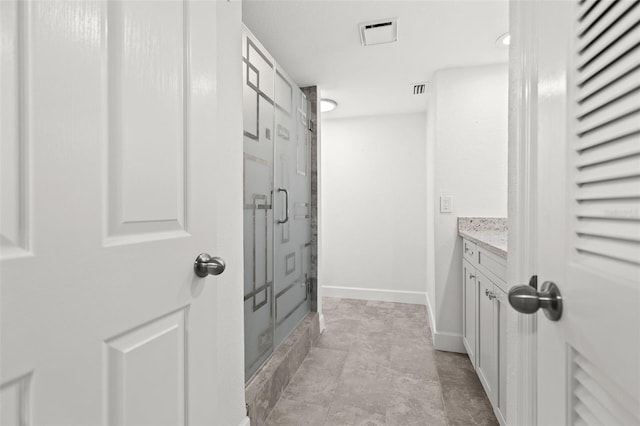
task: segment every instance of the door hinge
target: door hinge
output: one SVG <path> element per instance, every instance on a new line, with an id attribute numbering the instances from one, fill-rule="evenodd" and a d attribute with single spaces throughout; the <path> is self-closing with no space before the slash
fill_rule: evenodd
<path id="1" fill-rule="evenodd" d="M 311 119 L 309 119 L 308 122 L 308 130 L 313 133 L 315 133 L 316 126 L 315 122 Z"/>
<path id="2" fill-rule="evenodd" d="M 312 294 L 313 290 L 313 285 L 312 280 L 311 278 L 307 276 L 306 281 L 307 292 L 309 295 Z"/>

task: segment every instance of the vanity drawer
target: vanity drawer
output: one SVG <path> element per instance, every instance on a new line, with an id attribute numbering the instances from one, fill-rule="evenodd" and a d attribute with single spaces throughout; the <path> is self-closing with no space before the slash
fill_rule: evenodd
<path id="1" fill-rule="evenodd" d="M 479 263 L 478 262 L 478 249 L 476 244 L 463 238 L 463 254 L 464 258 L 475 264 Z"/>
<path id="2" fill-rule="evenodd" d="M 498 286 L 504 290 L 504 283 L 506 282 L 507 266 L 506 259 L 503 258 L 487 251 L 484 248 L 478 251 L 477 261 L 480 267 L 485 269 L 489 276 L 494 279 Z"/>

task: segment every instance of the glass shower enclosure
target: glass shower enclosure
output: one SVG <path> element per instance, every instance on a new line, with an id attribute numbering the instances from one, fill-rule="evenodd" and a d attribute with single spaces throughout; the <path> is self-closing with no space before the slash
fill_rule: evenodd
<path id="1" fill-rule="evenodd" d="M 308 104 L 306 97 L 279 66 L 254 36 L 244 27 L 243 40 L 244 194 L 244 292 L 245 338 L 245 377 L 247 382 L 278 346 L 310 311 L 311 209 L 310 137 L 307 118 Z"/>

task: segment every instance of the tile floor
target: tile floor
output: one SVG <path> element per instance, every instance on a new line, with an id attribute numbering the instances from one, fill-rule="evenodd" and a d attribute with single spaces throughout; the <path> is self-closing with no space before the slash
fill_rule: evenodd
<path id="1" fill-rule="evenodd" d="M 432 344 L 425 306 L 349 299 L 323 298 L 323 307 L 326 329 L 302 364 L 268 418 L 267 426 L 337 425 L 387 425 L 391 426 L 420 425 L 498 425 L 491 406 L 466 355 L 435 351 Z"/>

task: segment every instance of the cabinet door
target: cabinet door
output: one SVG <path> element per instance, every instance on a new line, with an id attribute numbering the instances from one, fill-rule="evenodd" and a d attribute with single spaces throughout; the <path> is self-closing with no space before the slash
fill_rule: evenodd
<path id="1" fill-rule="evenodd" d="M 496 371 L 497 375 L 496 379 L 494 407 L 496 408 L 496 414 L 501 424 L 505 424 L 506 414 L 506 369 L 507 365 L 506 350 L 507 343 L 506 339 L 507 317 L 508 301 L 507 296 L 499 287 L 494 285 L 494 289 L 495 299 L 493 300 L 494 308 L 494 328 L 496 339 L 496 343 L 495 347 L 496 353 Z"/>
<path id="2" fill-rule="evenodd" d="M 477 294 L 477 290 L 476 269 L 465 259 L 463 259 L 463 301 L 463 343 L 467 351 L 470 360 L 473 366 L 476 366 L 476 340 Z"/>
<path id="3" fill-rule="evenodd" d="M 482 384 L 490 400 L 495 404 L 496 365 L 497 356 L 496 351 L 496 342 L 494 316 L 494 302 L 489 296 L 494 290 L 494 283 L 477 270 L 476 274 L 478 307 L 477 326 L 478 331 L 477 340 L 476 370 Z"/>

